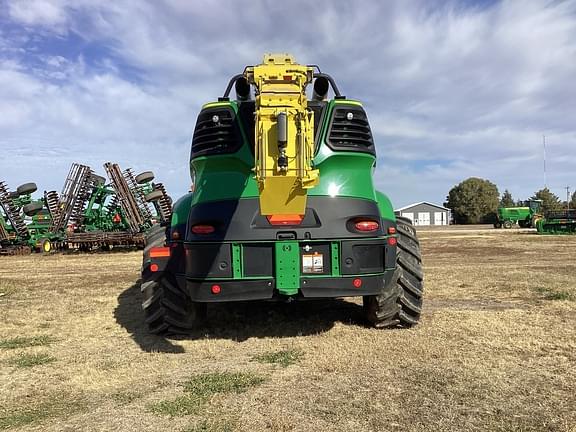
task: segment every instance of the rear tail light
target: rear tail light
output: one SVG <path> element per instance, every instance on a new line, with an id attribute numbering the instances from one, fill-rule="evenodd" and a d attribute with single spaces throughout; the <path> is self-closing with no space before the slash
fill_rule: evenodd
<path id="1" fill-rule="evenodd" d="M 387 240 L 388 245 L 393 246 L 395 246 L 397 243 L 397 239 L 394 237 L 389 237 Z"/>
<path id="2" fill-rule="evenodd" d="M 393 235 L 394 233 L 395 235 L 397 231 L 395 227 L 388 227 L 388 234 Z"/>
<path id="3" fill-rule="evenodd" d="M 379 228 L 379 223 L 375 221 L 365 220 L 361 221 L 358 221 L 354 223 L 355 228 L 359 231 L 366 232 L 370 232 L 377 231 Z"/>
<path id="4" fill-rule="evenodd" d="M 170 248 L 168 247 L 152 247 L 150 250 L 150 258 L 159 258 L 170 257 Z"/>
<path id="5" fill-rule="evenodd" d="M 267 216 L 267 219 L 271 225 L 300 225 L 304 217 L 303 215 L 290 214 L 288 215 L 271 215 Z"/>
<path id="6" fill-rule="evenodd" d="M 194 225 L 191 229 L 192 233 L 204 235 L 213 233 L 215 231 L 215 227 L 211 225 L 204 224 L 200 224 L 198 225 Z"/>

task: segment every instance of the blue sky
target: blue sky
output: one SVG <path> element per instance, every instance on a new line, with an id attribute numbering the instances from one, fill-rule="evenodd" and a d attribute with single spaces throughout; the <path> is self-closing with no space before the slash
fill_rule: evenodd
<path id="1" fill-rule="evenodd" d="M 229 77 L 241 71 L 245 65 L 257 63 L 265 52 L 292 52 L 301 63 L 315 63 L 335 78 L 343 94 L 364 101 L 376 139 L 379 159 L 375 176 L 378 187 L 389 194 L 397 207 L 416 201 L 443 202 L 450 188 L 470 175 L 490 179 L 502 190 L 509 189 L 515 198 L 526 198 L 544 185 L 542 135 L 547 135 L 547 185 L 558 195 L 564 197 L 564 186 L 576 187 L 576 1 L 433 1 L 425 0 L 373 1 L 249 1 L 130 0 L 111 2 L 80 0 L 0 0 L 0 179 L 12 186 L 35 180 L 41 189 L 61 189 L 71 162 L 84 162 L 103 174 L 102 163 L 111 160 L 136 171 L 153 170 L 175 198 L 185 192 L 189 186 L 188 161 L 190 140 L 199 106 L 221 95 Z"/>

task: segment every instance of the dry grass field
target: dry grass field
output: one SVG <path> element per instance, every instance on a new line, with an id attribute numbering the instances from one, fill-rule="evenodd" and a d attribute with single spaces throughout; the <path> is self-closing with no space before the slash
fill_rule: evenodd
<path id="1" fill-rule="evenodd" d="M 544 236 L 519 231 L 441 229 L 420 231 L 425 267 L 425 305 L 421 325 L 409 330 L 375 330 L 363 325 L 358 299 L 284 304 L 259 303 L 212 306 L 207 327 L 186 339 L 164 339 L 147 335 L 139 305 L 138 275 L 140 263 L 139 252 L 16 257 L 0 257 L 0 430 L 23 431 L 476 431 L 576 431 L 576 237 Z"/>

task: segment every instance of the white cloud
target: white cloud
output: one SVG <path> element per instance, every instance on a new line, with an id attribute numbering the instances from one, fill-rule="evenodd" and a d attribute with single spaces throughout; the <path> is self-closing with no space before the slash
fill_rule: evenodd
<path id="1" fill-rule="evenodd" d="M 60 27 L 66 23 L 67 19 L 67 14 L 64 8 L 65 1 L 55 0 L 20 0 L 9 2 L 9 13 L 12 18 L 24 24 L 34 26 Z"/>
<path id="2" fill-rule="evenodd" d="M 139 169 L 153 168 L 176 196 L 188 188 L 187 160 L 194 119 L 201 104 L 220 96 L 230 76 L 259 61 L 265 51 L 291 51 L 303 62 L 316 63 L 335 77 L 343 94 L 364 101 L 377 139 L 380 160 L 376 183 L 390 192 L 397 205 L 422 200 L 442 201 L 451 186 L 471 175 L 487 178 L 523 198 L 542 186 L 542 133 L 548 138 L 549 186 L 559 194 L 567 183 L 576 188 L 573 167 L 575 157 L 576 77 L 576 0 L 557 2 L 543 0 L 505 1 L 471 7 L 465 2 L 392 1 L 334 2 L 326 1 L 285 3 L 263 0 L 249 3 L 175 0 L 110 2 L 50 0 L 8 1 L 8 16 L 16 30 L 0 31 L 0 147 L 10 149 L 11 158 L 0 161 L 0 177 L 15 183 L 22 176 L 13 166 L 16 161 L 39 172 L 46 163 L 53 167 L 41 179 L 59 189 L 70 161 L 93 161 L 96 169 L 108 158 Z M 71 35 L 81 39 L 71 50 L 62 49 L 62 41 Z M 50 43 L 60 41 L 57 49 Z"/>

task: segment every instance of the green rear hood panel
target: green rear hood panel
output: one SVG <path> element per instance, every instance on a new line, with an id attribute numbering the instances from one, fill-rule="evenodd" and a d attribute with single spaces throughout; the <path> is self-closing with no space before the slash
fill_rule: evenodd
<path id="1" fill-rule="evenodd" d="M 191 174 L 195 180 L 195 190 L 178 200 L 174 206 L 172 225 L 185 223 L 191 206 L 205 202 L 258 197 L 258 188 L 252 169 L 255 160 L 247 142 L 245 131 L 241 130 L 245 143 L 238 152 L 231 154 L 197 157 L 190 162 Z M 334 151 L 326 144 L 327 124 L 334 106 L 345 103 L 359 105 L 359 101 L 331 101 L 325 112 L 321 135 L 321 144 L 314 159 L 314 166 L 320 170 L 320 183 L 307 191 L 310 196 L 350 197 L 377 201 L 382 217 L 394 221 L 395 217 L 391 203 L 387 196 L 375 190 L 372 176 L 376 159 L 372 154 L 357 152 Z M 235 101 L 215 104 L 208 104 L 203 107 L 209 107 L 217 105 L 231 107 L 235 112 L 239 110 Z"/>

